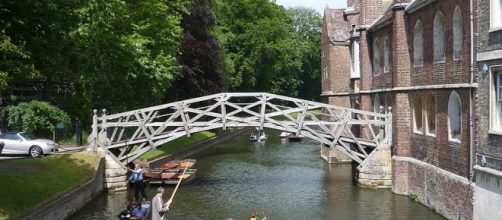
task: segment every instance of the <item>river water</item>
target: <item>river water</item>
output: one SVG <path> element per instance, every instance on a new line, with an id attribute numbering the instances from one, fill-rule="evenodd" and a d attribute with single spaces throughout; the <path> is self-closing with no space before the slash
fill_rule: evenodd
<path id="1" fill-rule="evenodd" d="M 327 164 L 319 158 L 319 143 L 309 140 L 298 142 L 282 143 L 276 131 L 266 130 L 270 138 L 264 143 L 250 143 L 246 133 L 196 156 L 197 177 L 191 182 L 180 187 L 168 214 L 168 219 L 245 219 L 249 219 L 250 213 L 255 210 L 260 214 L 265 211 L 269 219 L 372 219 L 378 220 L 399 219 L 445 219 L 428 208 L 413 201 L 408 197 L 393 194 L 390 190 L 378 190 L 361 188 L 354 185 L 351 178 L 352 164 Z M 103 194 L 99 196 L 69 219 L 116 219 L 116 215 L 125 207 L 126 201 L 132 197 L 132 191 L 123 193 Z M 147 193 L 151 199 L 155 193 L 155 187 L 147 189 Z M 169 197 L 174 187 L 167 187 L 165 201 Z"/>

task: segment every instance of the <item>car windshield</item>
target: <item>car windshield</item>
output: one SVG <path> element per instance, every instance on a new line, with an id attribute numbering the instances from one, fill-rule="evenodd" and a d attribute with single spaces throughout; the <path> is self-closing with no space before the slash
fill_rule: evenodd
<path id="1" fill-rule="evenodd" d="M 36 139 L 36 137 L 28 133 L 20 133 L 19 135 L 25 139 L 28 140 L 32 140 Z"/>

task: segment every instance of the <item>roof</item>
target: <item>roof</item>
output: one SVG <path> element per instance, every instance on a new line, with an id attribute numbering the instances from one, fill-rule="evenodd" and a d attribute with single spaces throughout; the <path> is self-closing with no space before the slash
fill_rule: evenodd
<path id="1" fill-rule="evenodd" d="M 337 42 L 345 42 L 349 40 L 350 36 L 350 26 L 348 22 L 344 19 L 344 10 L 346 9 L 334 9 L 326 8 L 324 13 L 325 19 L 325 24 L 327 25 L 328 35 L 329 39 L 330 37 L 330 41 Z"/>
<path id="2" fill-rule="evenodd" d="M 422 8 L 431 3 L 435 2 L 437 0 L 414 0 L 405 8 L 406 12 L 411 13 L 412 13 Z"/>
<path id="3" fill-rule="evenodd" d="M 392 23 L 393 21 L 394 14 L 394 10 L 399 9 L 403 9 L 409 5 L 409 3 L 393 3 L 388 9 L 371 23 L 367 29 L 369 30 L 367 31 L 375 31 Z"/>

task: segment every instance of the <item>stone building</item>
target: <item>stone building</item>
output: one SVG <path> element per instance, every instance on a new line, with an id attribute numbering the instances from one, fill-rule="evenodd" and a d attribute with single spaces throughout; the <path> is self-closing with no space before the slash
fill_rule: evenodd
<path id="1" fill-rule="evenodd" d="M 477 90 L 477 80 L 475 72 L 470 70 L 474 64 L 473 39 L 470 33 L 476 31 L 477 17 L 471 22 L 470 18 L 471 8 L 470 1 L 462 0 L 393 0 L 347 0 L 347 9 L 326 9 L 324 18 L 323 41 L 323 71 L 322 98 L 327 103 L 346 106 L 373 111 L 389 111 L 392 106 L 393 120 L 392 172 L 392 191 L 398 194 L 417 196 L 420 202 L 432 208 L 449 219 L 472 219 L 474 207 L 473 167 L 476 133 L 478 124 L 473 120 L 478 113 L 476 94 Z M 345 68 L 332 68 L 336 65 Z"/>
<path id="2" fill-rule="evenodd" d="M 502 0 L 478 0 L 478 21 L 477 70 L 478 74 L 477 78 L 479 85 L 478 93 L 479 101 L 479 131 L 477 137 L 476 162 L 475 168 L 476 184 L 475 192 L 474 219 L 502 219 L 502 119 L 502 8 Z"/>

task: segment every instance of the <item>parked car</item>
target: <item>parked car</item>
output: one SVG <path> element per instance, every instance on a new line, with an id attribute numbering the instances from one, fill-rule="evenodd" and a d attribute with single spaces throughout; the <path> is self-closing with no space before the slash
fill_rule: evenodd
<path id="1" fill-rule="evenodd" d="M 0 144 L 3 143 L 3 148 L 0 154 L 4 154 L 23 155 L 27 154 L 33 157 L 37 157 L 57 151 L 58 145 L 51 140 L 45 139 L 39 139 L 25 132 L 5 132 L 0 135 Z"/>

